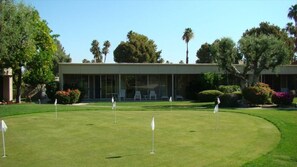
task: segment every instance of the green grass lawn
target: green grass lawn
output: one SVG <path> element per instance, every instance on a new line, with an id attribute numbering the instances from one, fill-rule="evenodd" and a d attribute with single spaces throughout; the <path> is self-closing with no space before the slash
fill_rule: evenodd
<path id="1" fill-rule="evenodd" d="M 172 102 L 172 106 L 167 102 L 118 102 L 116 115 L 118 123 L 114 124 L 114 113 L 111 109 L 111 104 L 107 102 L 100 102 L 80 106 L 66 105 L 58 105 L 58 119 L 55 118 L 55 109 L 53 105 L 41 104 L 43 105 L 28 104 L 0 106 L 0 117 L 6 121 L 8 128 L 6 134 L 6 150 L 8 157 L 0 159 L 0 167 L 13 166 L 297 166 L 297 114 L 296 110 L 264 109 L 221 109 L 218 115 L 213 114 L 213 103 Z M 155 154 L 151 156 L 152 138 L 152 132 L 150 126 L 152 116 L 154 116 L 156 125 L 155 134 Z"/>

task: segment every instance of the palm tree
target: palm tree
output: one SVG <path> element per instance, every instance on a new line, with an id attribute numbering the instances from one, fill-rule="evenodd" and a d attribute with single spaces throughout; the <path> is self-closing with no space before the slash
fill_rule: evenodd
<path id="1" fill-rule="evenodd" d="M 91 44 L 92 48 L 91 46 L 90 51 L 94 56 L 95 62 L 98 63 L 102 62 L 102 56 L 100 51 L 99 42 L 97 40 L 93 40 Z"/>
<path id="2" fill-rule="evenodd" d="M 288 18 L 293 19 L 295 22 L 295 27 L 291 24 L 293 23 L 288 23 L 287 26 L 287 30 L 290 34 L 294 36 L 294 39 L 295 47 L 294 51 L 297 52 L 297 4 L 293 5 L 289 8 Z M 296 59 L 296 56 L 295 57 Z"/>
<path id="3" fill-rule="evenodd" d="M 187 47 L 186 54 L 186 64 L 188 64 L 188 44 L 190 40 L 194 37 L 194 34 L 191 28 L 186 28 L 184 33 L 182 37 L 182 38 L 186 43 Z"/>
<path id="4" fill-rule="evenodd" d="M 297 4 L 293 5 L 289 8 L 288 18 L 293 19 L 295 22 L 295 27 L 297 27 Z"/>
<path id="5" fill-rule="evenodd" d="M 109 48 L 111 45 L 109 41 L 107 41 L 109 40 L 105 41 L 103 45 L 104 45 L 103 50 L 102 48 L 102 53 L 105 55 L 104 60 L 104 64 L 106 60 L 106 56 L 109 52 Z"/>

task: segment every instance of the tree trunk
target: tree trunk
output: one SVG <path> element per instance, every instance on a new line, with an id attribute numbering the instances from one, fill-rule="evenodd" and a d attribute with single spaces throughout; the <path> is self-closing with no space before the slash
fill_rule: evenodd
<path id="1" fill-rule="evenodd" d="M 257 82 L 259 82 L 260 73 L 254 73 L 253 76 L 252 81 L 251 85 L 252 84 L 253 87 Z"/>
<path id="2" fill-rule="evenodd" d="M 16 103 L 21 103 L 21 88 L 22 78 L 22 74 L 21 67 L 20 69 L 16 70 L 17 79 L 14 80 L 16 80 L 15 84 L 16 82 L 16 90 L 17 88 L 16 97 Z"/>
<path id="3" fill-rule="evenodd" d="M 186 57 L 186 64 L 188 64 L 188 42 L 187 44 Z"/>

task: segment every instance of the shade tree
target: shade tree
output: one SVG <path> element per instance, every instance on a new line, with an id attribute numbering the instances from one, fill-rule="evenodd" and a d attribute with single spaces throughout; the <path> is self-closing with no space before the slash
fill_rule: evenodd
<path id="1" fill-rule="evenodd" d="M 118 45 L 114 51 L 114 61 L 118 63 L 163 63 L 164 61 L 161 57 L 161 51 L 157 51 L 157 46 L 153 40 L 144 35 L 131 31 L 127 33 L 127 41 L 123 41 Z"/>

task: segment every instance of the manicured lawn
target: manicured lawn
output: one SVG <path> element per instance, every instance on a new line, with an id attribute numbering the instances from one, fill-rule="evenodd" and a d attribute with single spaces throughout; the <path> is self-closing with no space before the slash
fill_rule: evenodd
<path id="1" fill-rule="evenodd" d="M 167 102 L 118 102 L 117 109 L 117 124 L 114 123 L 114 113 L 111 109 L 111 104 L 107 102 L 99 102 L 81 106 L 63 105 L 58 105 L 58 119 L 55 118 L 54 106 L 45 104 L 40 105 L 30 104 L 0 106 L 0 117 L 5 120 L 9 128 L 6 134 L 6 150 L 8 157 L 0 159 L 1 167 L 12 166 L 243 166 L 297 166 L 297 112 L 290 110 L 266 109 L 221 109 L 218 115 L 213 114 L 213 103 L 172 102 L 172 106 Z M 151 156 L 152 138 L 152 132 L 150 126 L 152 116 L 154 116 L 156 125 L 155 134 L 155 154 Z"/>

